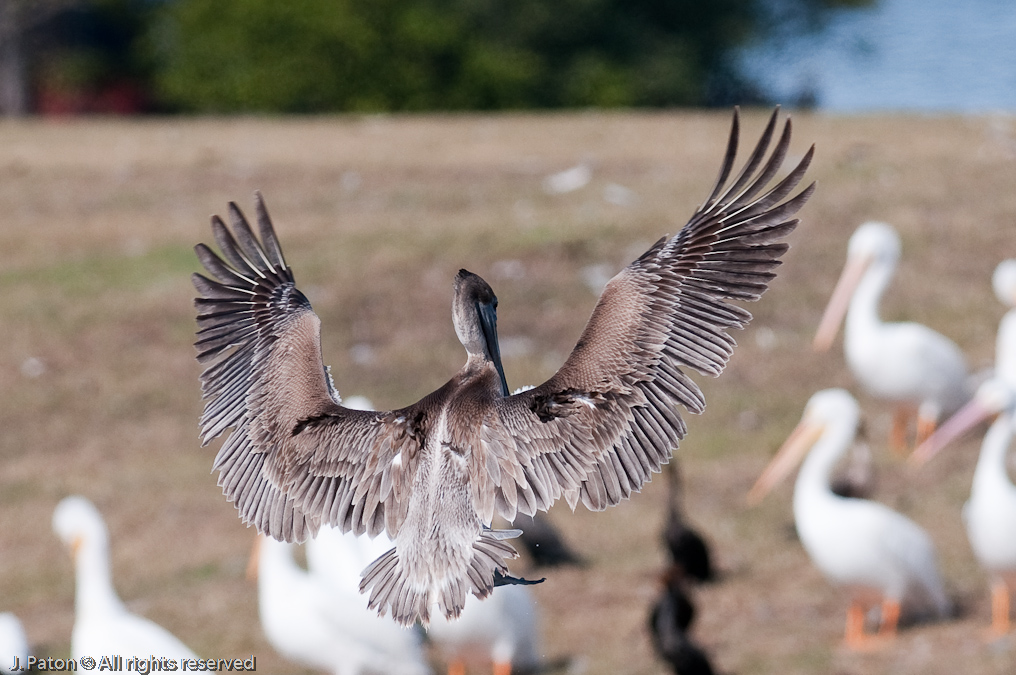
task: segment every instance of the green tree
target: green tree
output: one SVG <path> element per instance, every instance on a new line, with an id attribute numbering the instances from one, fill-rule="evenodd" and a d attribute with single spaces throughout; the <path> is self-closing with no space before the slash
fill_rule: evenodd
<path id="1" fill-rule="evenodd" d="M 176 0 L 166 3 L 147 39 L 154 58 L 156 94 L 168 105 L 182 110 L 294 112 L 609 106 L 658 106 L 720 104 L 757 101 L 760 95 L 740 77 L 730 55 L 746 41 L 796 16 L 819 17 L 823 8 L 867 0 L 679 0 L 279 0 Z"/>

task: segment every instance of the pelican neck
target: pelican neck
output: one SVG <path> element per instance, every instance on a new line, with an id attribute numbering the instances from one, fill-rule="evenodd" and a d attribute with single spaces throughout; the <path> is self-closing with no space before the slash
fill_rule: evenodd
<path id="1" fill-rule="evenodd" d="M 849 305 L 845 329 L 848 334 L 866 333 L 880 325 L 879 307 L 881 299 L 893 276 L 895 264 L 874 258 L 855 289 Z"/>
<path id="2" fill-rule="evenodd" d="M 75 563 L 76 585 L 76 610 L 79 615 L 86 615 L 94 613 L 106 613 L 123 609 L 123 605 L 116 593 L 113 585 L 108 543 L 108 537 L 103 533 L 85 538 L 78 549 Z"/>
<path id="3" fill-rule="evenodd" d="M 856 431 L 857 419 L 856 414 L 838 415 L 834 420 L 828 421 L 822 434 L 809 452 L 802 465 L 795 483 L 794 498 L 795 510 L 805 503 L 810 503 L 809 498 L 817 495 L 835 497 L 830 488 L 830 478 L 837 463 L 848 449 Z"/>
<path id="4" fill-rule="evenodd" d="M 973 483 L 973 491 L 977 492 L 995 483 L 1000 483 L 1011 488 L 1012 484 L 1008 477 L 1006 462 L 1008 452 L 1012 439 L 1013 411 L 1006 411 L 995 420 L 984 437 L 974 474 Z"/>

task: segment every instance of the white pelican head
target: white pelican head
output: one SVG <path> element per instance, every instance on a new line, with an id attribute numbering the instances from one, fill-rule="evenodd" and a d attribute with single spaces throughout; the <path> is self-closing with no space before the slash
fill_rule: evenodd
<path id="1" fill-rule="evenodd" d="M 775 455 L 748 494 L 747 500 L 750 505 L 757 504 L 786 476 L 800 463 L 820 438 L 830 429 L 845 436 L 852 436 L 856 431 L 860 417 L 860 409 L 854 397 L 844 389 L 833 388 L 817 392 L 809 399 L 800 422 Z M 841 453 L 848 448 L 848 442 L 829 446 L 832 452 Z"/>
<path id="2" fill-rule="evenodd" d="M 1001 262 L 996 268 L 993 274 L 992 281 L 993 289 L 998 299 L 1006 306 L 1016 306 L 1016 259 L 1008 259 Z"/>
<path id="3" fill-rule="evenodd" d="M 108 546 L 108 530 L 102 517 L 94 505 L 84 497 L 75 495 L 64 498 L 58 505 L 54 512 L 52 524 L 54 531 L 64 544 L 68 546 L 73 556 L 76 560 L 83 545 L 91 543 L 103 547 Z"/>

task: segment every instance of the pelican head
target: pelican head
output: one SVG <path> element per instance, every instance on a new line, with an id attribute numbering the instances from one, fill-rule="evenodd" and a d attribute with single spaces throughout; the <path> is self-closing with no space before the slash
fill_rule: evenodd
<path id="1" fill-rule="evenodd" d="M 462 268 L 455 277 L 453 306 L 452 310 L 454 327 L 458 338 L 470 356 L 475 356 L 493 364 L 499 376 L 502 396 L 508 396 L 509 392 L 502 366 L 497 335 L 497 298 L 490 286 L 480 277 Z"/>
<path id="2" fill-rule="evenodd" d="M 996 268 L 993 274 L 992 281 L 993 289 L 998 299 L 1006 306 L 1016 306 L 1016 259 L 1009 259 L 1001 262 Z"/>
<path id="3" fill-rule="evenodd" d="M 845 390 L 835 388 L 819 391 L 809 399 L 802 417 L 801 421 L 777 452 L 748 494 L 747 501 L 749 505 L 757 504 L 787 475 L 801 462 L 810 450 L 829 427 L 853 433 L 859 423 L 860 409 L 854 397 Z"/>
<path id="4" fill-rule="evenodd" d="M 898 261 L 901 251 L 900 240 L 894 228 L 887 223 L 875 221 L 869 221 L 858 227 L 848 242 L 848 259 L 866 259 L 886 264 L 893 264 Z"/>
<path id="5" fill-rule="evenodd" d="M 886 281 L 897 263 L 902 252 L 899 238 L 893 227 L 884 222 L 870 221 L 859 226 L 848 242 L 847 261 L 824 313 L 812 345 L 816 351 L 825 351 L 829 349 L 839 329 L 855 290 L 867 271 L 871 268 L 881 269 Z"/>
<path id="6" fill-rule="evenodd" d="M 95 506 L 86 498 L 79 496 L 69 496 L 62 500 L 54 511 L 52 525 L 54 531 L 64 544 L 68 546 L 72 555 L 76 560 L 83 545 L 87 542 L 95 542 L 100 545 L 108 541 L 108 533 L 105 523 Z"/>

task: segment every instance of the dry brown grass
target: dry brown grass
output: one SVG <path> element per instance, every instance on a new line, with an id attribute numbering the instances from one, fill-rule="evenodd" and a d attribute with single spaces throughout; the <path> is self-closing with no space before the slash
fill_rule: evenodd
<path id="1" fill-rule="evenodd" d="M 207 216 L 233 198 L 249 209 L 253 190 L 263 190 L 298 279 L 324 321 L 325 354 L 343 394 L 366 393 L 380 406 L 404 405 L 440 384 L 463 360 L 450 323 L 451 278 L 462 265 L 486 277 L 501 296 L 500 332 L 514 348 L 505 357 L 510 386 L 543 381 L 568 353 L 596 299 L 581 282 L 581 268 L 600 263 L 617 270 L 652 240 L 679 227 L 711 185 L 727 134 L 728 113 L 584 113 L 567 115 L 27 122 L 0 124 L 0 467 L 0 609 L 18 613 L 38 653 L 66 656 L 72 622 L 73 584 L 70 561 L 49 529 L 52 509 L 64 494 L 81 493 L 96 501 L 111 526 L 115 585 L 130 607 L 162 623 L 206 657 L 257 654 L 262 672 L 299 672 L 276 657 L 259 632 L 254 587 L 242 578 L 252 539 L 208 473 L 214 450 L 197 447 L 198 392 L 189 273 L 198 268 L 190 246 L 209 238 Z M 883 315 L 921 320 L 954 338 L 978 367 L 990 364 L 1000 308 L 989 291 L 994 264 L 1016 253 L 1016 142 L 1011 118 L 837 117 L 796 115 L 794 153 L 819 145 L 812 175 L 820 184 L 776 280 L 721 379 L 702 382 L 709 403 L 679 451 L 688 480 L 690 516 L 713 542 L 725 579 L 699 591 L 696 635 L 722 671 L 741 673 L 1009 673 L 1016 662 L 1013 641 L 986 647 L 980 639 L 989 617 L 985 577 L 972 558 L 960 522 L 978 443 L 974 438 L 914 476 L 879 451 L 879 499 L 907 513 L 932 531 L 952 595 L 967 609 L 958 621 L 906 629 L 894 646 L 873 655 L 854 656 L 839 649 L 845 602 L 814 570 L 792 534 L 789 484 L 753 511 L 743 507 L 743 494 L 817 388 L 853 385 L 839 354 L 813 355 L 808 343 L 843 260 L 845 239 L 869 217 L 892 221 L 903 235 L 904 258 Z M 547 654 L 577 656 L 591 674 L 668 672 L 652 654 L 643 626 L 662 559 L 662 482 L 654 481 L 634 500 L 600 514 L 556 508 L 551 517 L 593 564 L 586 570 L 553 571 L 535 592 L 542 610 Z M 541 176 L 583 160 L 593 163 L 596 178 L 582 191 L 554 198 L 540 192 Z M 612 181 L 636 191 L 640 201 L 627 209 L 604 203 L 601 191 Z M 862 396 L 875 440 L 884 438 L 885 414 Z M 20 372 L 27 357 L 41 358 L 47 370 L 35 379 Z M 357 363 L 350 348 L 363 343 L 373 348 L 373 362 Z M 748 112 L 745 138 L 758 134 L 764 114 Z"/>

